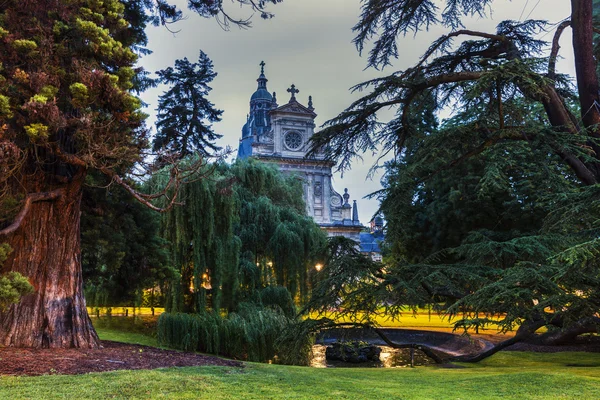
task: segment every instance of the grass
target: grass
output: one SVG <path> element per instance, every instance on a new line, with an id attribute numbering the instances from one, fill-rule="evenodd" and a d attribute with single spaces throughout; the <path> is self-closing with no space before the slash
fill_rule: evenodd
<path id="1" fill-rule="evenodd" d="M 95 329 L 102 340 L 108 340 L 117 342 L 121 342 L 130 343 L 148 346 L 157 347 L 157 342 L 156 338 L 142 333 L 130 332 L 126 332 L 121 330 L 99 327 Z"/>
<path id="2" fill-rule="evenodd" d="M 431 312 L 426 309 L 418 309 L 417 314 L 409 310 L 398 319 L 393 319 L 382 316 L 377 316 L 374 321 L 380 326 L 385 327 L 417 329 L 442 330 L 452 332 L 454 327 L 453 322 L 443 315 L 436 312 Z M 125 309 L 129 309 L 129 318 L 133 317 L 133 307 L 110 307 L 112 316 L 125 316 Z M 90 316 L 96 316 L 96 308 L 100 311 L 100 318 L 106 318 L 108 307 L 88 307 L 88 312 Z M 147 307 L 135 308 L 136 315 L 151 318 L 151 309 Z M 327 313 L 323 315 L 313 313 L 309 315 L 312 318 L 326 317 L 333 318 L 333 313 Z M 164 308 L 156 308 L 154 319 L 164 312 Z M 481 329 L 481 333 L 495 333 L 496 329 Z M 351 322 L 350 319 L 338 318 L 338 322 Z"/>
<path id="3" fill-rule="evenodd" d="M 431 328 L 452 329 L 453 327 L 452 322 L 438 313 L 429 313 L 426 311 L 419 311 L 416 315 L 409 311 L 403 315 L 398 319 L 393 319 L 382 316 L 376 316 L 375 321 L 380 326 L 385 327 L 408 328 L 420 329 L 421 328 Z M 333 313 L 327 313 L 323 315 L 312 313 L 309 317 L 314 318 L 324 317 L 333 318 Z M 351 322 L 351 320 L 347 318 L 337 318 L 337 322 Z"/>
<path id="4" fill-rule="evenodd" d="M 26 378 L 0 377 L 0 398 L 13 399 L 31 398 L 36 399 L 86 398 L 149 399 L 191 398 L 212 399 L 409 399 L 587 399 L 600 398 L 600 363 L 597 355 L 582 353 L 543 354 L 505 353 L 497 355 L 483 363 L 463 369 L 443 369 L 432 367 L 409 369 L 319 369 L 252 364 L 241 370 L 225 367 L 196 367 L 163 369 L 148 371 L 125 371 L 75 376 L 47 376 Z M 564 365 L 574 360 L 589 367 L 568 367 Z"/>
<path id="5" fill-rule="evenodd" d="M 408 311 L 398 318 L 394 319 L 381 315 L 375 316 L 374 321 L 379 326 L 387 328 L 395 328 L 416 329 L 431 330 L 449 332 L 454 332 L 454 320 L 435 312 L 430 312 L 425 309 L 420 309 L 415 313 Z M 323 314 L 313 313 L 309 316 L 315 319 L 323 317 L 334 319 L 338 322 L 353 322 L 350 318 L 335 318 L 335 313 L 327 313 Z M 479 329 L 480 334 L 494 335 L 498 334 L 498 330 L 493 327 L 489 329 Z M 514 334 L 509 332 L 507 335 L 511 336 Z M 461 333 L 462 331 L 456 332 Z"/>
<path id="6" fill-rule="evenodd" d="M 512 352 L 503 352 L 477 364 L 465 364 L 463 369 L 444 369 L 436 367 L 423 367 L 412 369 L 320 369 L 248 363 L 244 369 L 224 367 L 195 367 L 162 369 L 147 371 L 123 371 L 72 376 L 49 375 L 38 377 L 0 377 L 0 399 L 170 399 L 174 398 L 203 399 L 469 399 L 587 399 L 600 398 L 600 355 L 589 353 L 557 353 L 551 354 Z M 154 338 L 140 333 L 128 333 L 110 328 L 98 328 L 101 339 L 117 340 L 152 345 Z"/>
<path id="7" fill-rule="evenodd" d="M 126 309 L 130 317 L 134 315 L 143 316 L 152 316 L 152 309 L 149 307 L 131 307 L 115 306 L 113 307 L 87 307 L 88 314 L 91 316 L 95 316 L 98 315 L 97 312 L 102 316 L 106 316 L 109 312 L 108 311 L 110 310 L 110 314 L 115 315 L 126 315 Z M 161 307 L 154 307 L 154 315 L 157 316 L 164 312 L 166 310 Z"/>

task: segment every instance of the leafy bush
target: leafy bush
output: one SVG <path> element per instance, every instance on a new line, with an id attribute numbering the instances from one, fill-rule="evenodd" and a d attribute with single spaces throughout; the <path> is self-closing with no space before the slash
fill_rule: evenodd
<path id="1" fill-rule="evenodd" d="M 296 321 L 285 316 L 281 311 L 267 308 L 263 309 L 249 303 L 241 303 L 238 308 L 238 312 L 230 313 L 227 317 L 223 317 L 213 312 L 205 312 L 197 314 L 175 313 L 164 313 L 159 316 L 157 330 L 157 337 L 159 345 L 187 351 L 196 351 L 221 355 L 242 360 L 259 362 L 275 361 L 287 364 L 307 364 L 313 338 L 309 335 L 301 335 L 292 333 L 296 326 Z"/>
<path id="2" fill-rule="evenodd" d="M 0 310 L 2 310 L 13 304 L 18 302 L 22 295 L 31 293 L 33 289 L 27 278 L 16 272 L 10 272 L 1 276 L 0 277 Z M 7 258 L 12 249 L 7 244 L 3 243 L 0 246 L 0 267 Z"/>
<path id="3" fill-rule="evenodd" d="M 287 318 L 292 318 L 296 316 L 296 308 L 291 295 L 287 288 L 280 286 L 268 286 L 260 291 L 260 299 L 264 307 L 275 307 L 281 310 Z"/>

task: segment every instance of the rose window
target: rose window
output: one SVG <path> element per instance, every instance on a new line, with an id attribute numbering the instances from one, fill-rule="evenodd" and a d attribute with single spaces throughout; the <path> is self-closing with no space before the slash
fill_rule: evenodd
<path id="1" fill-rule="evenodd" d="M 288 149 L 293 150 L 299 150 L 303 143 L 302 138 L 302 136 L 297 132 L 289 132 L 285 135 L 284 142 L 285 144 Z"/>

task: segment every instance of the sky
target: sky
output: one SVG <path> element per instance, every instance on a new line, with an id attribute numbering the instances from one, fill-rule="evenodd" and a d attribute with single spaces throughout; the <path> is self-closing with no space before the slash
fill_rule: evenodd
<path id="1" fill-rule="evenodd" d="M 447 28 L 433 27 L 428 31 L 399 38 L 400 57 L 389 67 L 381 71 L 366 68 L 365 54 L 361 57 L 352 43 L 353 35 L 351 30 L 358 20 L 360 9 L 360 0 L 286 0 L 269 8 L 276 16 L 266 21 L 254 14 L 250 30 L 233 27 L 227 32 L 213 19 L 202 18 L 185 9 L 186 18 L 170 27 L 174 34 L 162 26 L 148 29 L 149 47 L 154 53 L 141 59 L 141 65 L 152 72 L 172 66 L 175 60 L 187 57 L 192 63 L 197 60 L 199 51 L 203 50 L 213 61 L 217 76 L 213 82 L 209 98 L 217 108 L 224 110 L 222 121 L 213 125 L 214 130 L 224 136 L 217 144 L 231 147 L 236 151 L 249 108 L 250 95 L 256 90 L 256 80 L 260 71 L 259 63 L 264 60 L 269 91 L 277 93 L 278 104 L 283 105 L 290 99 L 287 90 L 293 82 L 300 91 L 296 98 L 303 104 L 307 104 L 309 95 L 313 96 L 317 128 L 344 110 L 361 93 L 351 93 L 349 89 L 360 82 L 407 68 L 414 64 L 434 39 L 449 32 Z M 569 2 L 557 0 L 496 0 L 489 18 L 471 18 L 464 21 L 468 29 L 492 32 L 500 21 L 507 19 L 517 20 L 529 17 L 557 22 L 569 16 Z M 360 219 L 366 225 L 378 208 L 377 200 L 362 199 L 368 194 L 381 189 L 380 174 L 368 179 L 368 172 L 377 158 L 377 154 L 365 154 L 363 162 L 357 160 L 350 171 L 334 174 L 333 186 L 341 193 L 347 187 L 352 198 L 358 200 Z M 567 31 L 561 41 L 564 52 L 558 66 L 561 72 L 574 73 L 572 54 L 568 53 L 571 36 Z M 142 98 L 148 105 L 149 122 L 152 126 L 158 98 L 165 88 L 159 87 L 143 93 Z M 228 12 L 239 17 L 248 17 L 253 13 L 247 8 L 241 8 L 225 0 Z M 183 10 L 187 1 L 173 0 Z M 551 32 L 543 38 L 549 41 L 553 38 Z"/>

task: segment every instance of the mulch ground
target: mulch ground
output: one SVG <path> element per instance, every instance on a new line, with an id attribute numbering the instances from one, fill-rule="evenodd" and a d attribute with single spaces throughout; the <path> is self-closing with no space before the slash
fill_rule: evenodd
<path id="1" fill-rule="evenodd" d="M 242 367 L 242 363 L 212 356 L 161 349 L 146 346 L 120 343 L 108 341 L 102 341 L 103 348 L 97 349 L 29 349 L 5 347 L 0 349 L 0 375 L 23 375 L 32 376 L 50 374 L 81 374 L 93 372 L 101 372 L 126 369 L 131 370 L 194 366 L 219 366 Z"/>

